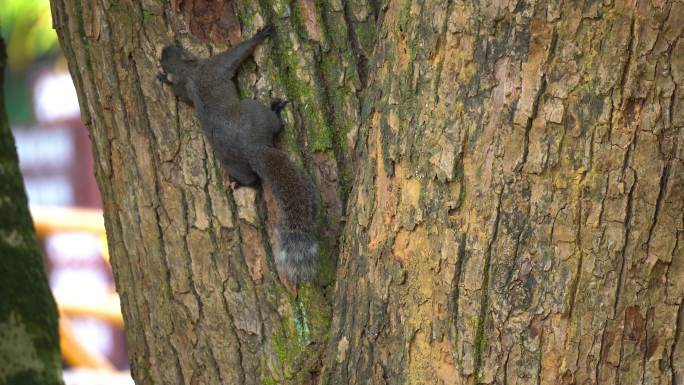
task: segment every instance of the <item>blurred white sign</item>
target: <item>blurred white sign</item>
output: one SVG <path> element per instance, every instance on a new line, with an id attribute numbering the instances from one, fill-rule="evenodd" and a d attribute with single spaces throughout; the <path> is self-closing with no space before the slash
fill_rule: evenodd
<path id="1" fill-rule="evenodd" d="M 70 76 L 67 72 L 62 73 L 48 73 L 42 76 L 38 79 L 34 88 L 34 111 L 38 122 L 45 123 L 78 117 L 80 112 L 78 103 L 77 94 Z"/>

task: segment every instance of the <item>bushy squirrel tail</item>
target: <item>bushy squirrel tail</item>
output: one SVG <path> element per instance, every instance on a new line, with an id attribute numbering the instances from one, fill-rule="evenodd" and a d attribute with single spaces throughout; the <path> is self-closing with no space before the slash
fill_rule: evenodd
<path id="1" fill-rule="evenodd" d="M 272 147 L 264 146 L 256 146 L 250 149 L 250 166 L 259 176 L 263 184 L 271 190 L 279 210 L 276 226 L 275 259 L 277 269 L 281 280 L 289 289 L 296 288 L 299 282 L 312 280 L 316 277 L 320 261 L 318 242 L 314 233 L 314 228 L 318 207 L 318 200 L 312 182 L 302 169 L 293 163 L 284 152 Z"/>

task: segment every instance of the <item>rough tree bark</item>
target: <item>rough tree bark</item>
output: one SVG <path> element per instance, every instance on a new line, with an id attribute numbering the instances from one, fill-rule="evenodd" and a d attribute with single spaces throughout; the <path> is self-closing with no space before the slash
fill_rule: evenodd
<path id="1" fill-rule="evenodd" d="M 134 378 L 141 384 L 302 384 L 490 384 L 677 384 L 684 381 L 684 155 L 684 39 L 684 4 L 675 1 L 593 2 L 330 1 L 189 1 L 157 2 L 53 0 L 54 20 L 79 92 L 83 117 L 91 131 L 113 265 L 127 327 Z M 161 47 L 176 41 L 206 56 L 252 34 L 267 21 L 276 24 L 277 33 L 239 74 L 241 93 L 266 101 L 275 96 L 292 101 L 285 113 L 286 128 L 281 143 L 315 178 L 323 203 L 320 231 L 325 261 L 320 284 L 292 297 L 277 282 L 269 245 L 268 193 L 246 188 L 230 191 L 203 138 L 193 111 L 178 102 L 155 79 Z"/>
<path id="2" fill-rule="evenodd" d="M 0 384 L 5 385 L 23 384 L 28 385 L 59 385 L 63 383 L 62 377 L 58 330 L 57 308 L 50 290 L 44 268 L 42 254 L 39 247 L 30 214 L 22 177 L 20 173 L 15 145 L 5 110 L 4 95 L 4 75 L 6 60 L 4 40 L 0 36 L 0 214 L 0 289 Z"/>

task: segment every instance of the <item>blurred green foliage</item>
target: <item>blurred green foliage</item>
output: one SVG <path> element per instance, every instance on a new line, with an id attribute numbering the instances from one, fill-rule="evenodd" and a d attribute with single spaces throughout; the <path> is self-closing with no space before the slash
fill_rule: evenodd
<path id="1" fill-rule="evenodd" d="M 8 58 L 5 87 L 4 91 L 7 111 L 11 123 L 18 123 L 29 124 L 34 120 L 30 85 L 31 74 L 39 62 L 43 65 L 52 66 L 60 53 L 56 32 L 53 28 L 49 0 L 0 0 L 0 34 L 5 38 Z"/>
<path id="2" fill-rule="evenodd" d="M 0 30 L 7 43 L 8 65 L 11 72 L 25 71 L 35 60 L 44 55 L 55 53 L 59 50 L 56 33 L 52 26 L 52 21 L 49 0 L 0 0 Z"/>

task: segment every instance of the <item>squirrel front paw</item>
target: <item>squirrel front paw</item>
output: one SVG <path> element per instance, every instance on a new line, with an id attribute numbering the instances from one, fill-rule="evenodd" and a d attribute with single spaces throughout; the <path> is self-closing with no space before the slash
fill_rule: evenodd
<path id="1" fill-rule="evenodd" d="M 289 101 L 280 99 L 274 99 L 271 104 L 270 109 L 277 114 L 280 115 L 280 112 L 285 108 Z"/>
<path id="2" fill-rule="evenodd" d="M 261 29 L 257 31 L 256 35 L 260 38 L 265 38 L 272 35 L 275 31 L 275 28 L 273 24 L 268 24 Z"/>
<path id="3" fill-rule="evenodd" d="M 164 72 L 160 72 L 157 76 L 157 81 L 158 79 L 161 83 L 170 85 L 173 84 L 168 78 L 168 73 Z"/>

